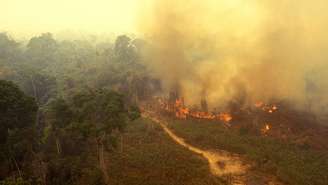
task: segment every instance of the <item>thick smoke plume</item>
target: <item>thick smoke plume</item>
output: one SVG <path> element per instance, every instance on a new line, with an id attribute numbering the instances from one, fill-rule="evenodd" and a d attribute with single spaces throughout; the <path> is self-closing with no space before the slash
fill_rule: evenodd
<path id="1" fill-rule="evenodd" d="M 309 1 L 305 0 L 205 0 L 201 1 L 195 0 L 156 0 L 152 5 L 142 10 L 142 15 L 140 19 L 140 29 L 151 42 L 151 48 L 147 53 L 147 64 L 155 76 L 161 79 L 167 91 L 178 88 L 188 105 L 199 104 L 202 98 L 206 98 L 210 108 L 223 107 L 229 102 L 242 99 L 245 105 L 250 105 L 257 101 L 286 101 L 301 109 L 313 111 L 317 113 L 323 113 L 328 111 L 328 34 L 328 14 L 325 9 L 328 5 L 328 1 L 324 0 Z"/>

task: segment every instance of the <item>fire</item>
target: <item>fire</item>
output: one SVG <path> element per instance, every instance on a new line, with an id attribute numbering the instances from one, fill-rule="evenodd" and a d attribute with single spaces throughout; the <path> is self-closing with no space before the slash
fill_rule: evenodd
<path id="1" fill-rule="evenodd" d="M 232 120 L 232 116 L 230 114 L 226 113 L 220 113 L 219 115 L 219 119 L 222 121 L 226 122 L 230 122 Z"/>
<path id="2" fill-rule="evenodd" d="M 218 113 L 216 114 L 211 112 L 199 111 L 191 110 L 184 105 L 184 103 L 183 99 L 176 99 L 172 106 L 169 102 L 161 99 L 158 99 L 158 101 L 161 107 L 168 112 L 174 113 L 177 118 L 182 119 L 193 118 L 197 119 L 214 120 L 218 120 L 226 122 L 230 122 L 232 120 L 232 116 L 228 113 Z"/>
<path id="3" fill-rule="evenodd" d="M 255 107 L 259 108 L 263 107 L 264 103 L 260 101 L 255 103 Z"/>
<path id="4" fill-rule="evenodd" d="M 269 124 L 265 124 L 265 127 L 261 129 L 262 133 L 265 134 L 266 134 L 270 131 L 271 127 Z"/>
<path id="5" fill-rule="evenodd" d="M 182 107 L 183 105 L 183 101 L 181 99 L 177 99 L 175 103 L 175 106 L 178 107 Z"/>
<path id="6" fill-rule="evenodd" d="M 254 105 L 255 107 L 261 109 L 265 112 L 269 113 L 273 113 L 277 111 L 278 111 L 278 107 L 275 105 L 268 105 L 260 101 L 258 103 L 257 101 Z"/>
<path id="7" fill-rule="evenodd" d="M 188 114 L 189 114 L 189 109 L 187 108 L 182 108 L 178 109 L 175 113 L 175 114 L 177 118 L 186 119 Z"/>

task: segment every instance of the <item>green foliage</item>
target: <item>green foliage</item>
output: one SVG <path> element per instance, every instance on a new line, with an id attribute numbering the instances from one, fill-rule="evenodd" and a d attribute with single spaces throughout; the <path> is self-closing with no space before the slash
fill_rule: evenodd
<path id="1" fill-rule="evenodd" d="M 28 65 L 32 65 L 37 69 L 41 69 L 45 67 L 51 63 L 55 61 L 55 55 L 57 48 L 57 42 L 53 39 L 52 34 L 48 33 L 45 33 L 40 36 L 36 37 L 33 37 L 28 43 L 26 47 L 27 48 L 25 54 L 25 56 L 29 59 L 28 64 Z"/>
<path id="2" fill-rule="evenodd" d="M 72 41 L 68 40 L 60 41 L 55 40 L 50 33 L 45 33 L 38 36 L 31 38 L 25 46 L 11 39 L 5 34 L 0 35 L 0 46 L 2 42 L 5 47 L 12 52 L 6 52 L 6 57 L 0 60 L 0 78 L 15 81 L 23 90 L 27 94 L 35 97 L 41 106 L 47 104 L 50 99 L 56 97 L 58 94 L 63 97 L 69 96 L 72 93 L 91 88 L 105 88 L 119 91 L 126 96 L 124 100 L 130 104 L 135 104 L 144 99 L 158 88 L 153 84 L 157 82 L 150 78 L 146 69 L 142 64 L 142 50 L 148 44 L 140 39 L 133 39 L 125 35 L 118 36 L 114 43 L 106 42 L 98 43 L 88 40 L 76 40 Z M 13 58 L 14 62 L 9 61 L 8 57 Z"/>
<path id="3" fill-rule="evenodd" d="M 11 65 L 11 63 L 15 62 L 15 61 L 20 54 L 20 52 L 18 48 L 19 44 L 14 40 L 11 38 L 5 33 L 0 33 L 0 61 L 3 61 L 10 65 Z"/>
<path id="4" fill-rule="evenodd" d="M 26 160 L 30 159 L 31 155 L 36 144 L 36 135 L 35 126 L 36 112 L 38 108 L 36 103 L 33 98 L 26 96 L 16 85 L 11 82 L 5 81 L 0 80 L 0 148 L 1 153 L 0 158 L 0 171 L 10 171 L 12 165 L 16 166 L 15 170 L 20 171 L 18 166 L 20 166 Z M 9 174 L 0 174 L 0 179 L 4 176 Z"/>
<path id="5" fill-rule="evenodd" d="M 34 97 L 40 105 L 43 105 L 47 103 L 50 99 L 56 95 L 56 80 L 54 77 L 31 70 L 27 70 L 23 71 L 18 71 L 18 78 L 14 79 L 20 86 L 25 93 L 29 95 Z"/>
<path id="6" fill-rule="evenodd" d="M 46 112 L 46 119 L 50 127 L 46 127 L 46 131 L 44 133 L 48 135 L 43 140 L 43 146 L 46 157 L 49 162 L 47 182 L 54 185 L 67 184 L 88 184 L 103 185 L 103 179 L 102 174 L 97 167 L 98 149 L 102 146 L 109 151 L 116 146 L 116 139 L 114 131 L 122 131 L 127 121 L 128 113 L 124 106 L 124 100 L 123 96 L 113 91 L 99 89 L 95 90 L 83 91 L 73 95 L 68 99 L 58 98 L 50 103 Z"/>
<path id="7" fill-rule="evenodd" d="M 135 59 L 134 53 L 135 54 L 132 44 L 131 46 L 130 43 L 131 39 L 125 35 L 120 35 L 122 36 L 118 36 L 115 42 L 114 52 L 114 56 L 117 62 L 124 62 L 128 63 L 132 62 L 133 59 Z"/>
<path id="8" fill-rule="evenodd" d="M 50 107 L 47 111 L 47 119 L 51 125 L 52 132 L 57 138 L 64 137 L 64 135 L 77 136 L 75 137 L 80 138 L 75 141 L 82 140 L 87 140 L 88 138 L 99 137 L 103 135 L 107 135 L 110 142 L 110 135 L 114 130 L 123 131 L 128 117 L 128 111 L 125 109 L 123 96 L 113 91 L 101 90 L 97 90 L 93 91 L 87 91 L 78 93 L 69 100 L 59 99 L 54 100 L 49 106 Z"/>
<path id="9" fill-rule="evenodd" d="M 76 111 L 75 113 L 78 122 L 88 122 L 93 124 L 97 131 L 97 135 L 101 134 L 101 132 L 111 133 L 114 129 L 122 130 L 125 124 L 127 116 L 127 111 L 124 106 L 123 96 L 113 91 L 101 90 L 94 91 L 85 92 L 77 94 L 73 98 L 73 106 Z"/>
<path id="10" fill-rule="evenodd" d="M 24 137 L 21 134 L 33 133 L 33 129 L 36 116 L 37 107 L 36 103 L 33 98 L 27 96 L 21 91 L 19 89 L 16 85 L 11 82 L 5 81 L 0 80 L 0 127 L 1 137 L 0 144 L 4 145 L 8 142 L 14 142 L 9 145 L 11 148 L 17 144 L 19 144 L 15 142 L 22 142 L 25 140 L 19 141 L 18 137 Z"/>
<path id="11" fill-rule="evenodd" d="M 137 119 L 141 117 L 141 113 L 139 107 L 137 106 L 131 106 L 129 110 L 129 117 L 131 121 L 132 119 L 132 121 Z"/>
<path id="12" fill-rule="evenodd" d="M 10 70 L 4 79 L 12 81 L 16 83 L 26 94 L 35 98 L 39 105 L 43 105 L 47 103 L 51 98 L 56 96 L 57 92 L 57 85 L 56 78 L 53 77 L 42 72 L 39 72 L 34 69 L 31 69 L 31 67 L 24 67 L 19 65 L 8 69 Z"/>
<path id="13" fill-rule="evenodd" d="M 125 35 L 118 36 L 114 43 L 107 41 L 97 42 L 93 40 L 56 40 L 49 32 L 36 36 L 25 42 L 17 42 L 5 33 L 0 33 L 0 80 L 8 80 L 0 83 L 0 180 L 6 177 L 14 175 L 21 171 L 23 178 L 32 179 L 31 184 L 102 184 L 102 174 L 97 166 L 98 160 L 97 146 L 109 151 L 118 146 L 117 137 L 121 136 L 127 122 L 140 117 L 140 112 L 137 107 L 130 105 L 137 105 L 139 101 L 145 100 L 157 88 L 154 84 L 158 82 L 148 76 L 145 68 L 142 64 L 142 57 L 141 50 L 147 43 L 140 39 L 133 39 Z M 17 86 L 7 81 L 13 81 Z"/>
<path id="14" fill-rule="evenodd" d="M 0 80 L 0 124 L 5 127 L 9 129 L 29 127 L 34 123 L 35 119 L 35 115 L 37 108 L 37 106 L 33 98 L 26 96 L 16 85 L 11 82 Z"/>
<path id="15" fill-rule="evenodd" d="M 31 183 L 30 182 L 25 180 L 21 178 L 16 178 L 18 179 L 14 178 L 8 178 L 2 181 L 0 181 L 0 185 L 31 185 Z"/>
<path id="16" fill-rule="evenodd" d="M 63 128 L 70 124 L 72 120 L 73 116 L 73 112 L 71 109 L 71 108 L 64 99 L 60 98 L 57 99 L 50 103 L 49 108 L 50 106 L 49 117 L 49 121 L 51 121 L 53 127 L 59 128 Z"/>

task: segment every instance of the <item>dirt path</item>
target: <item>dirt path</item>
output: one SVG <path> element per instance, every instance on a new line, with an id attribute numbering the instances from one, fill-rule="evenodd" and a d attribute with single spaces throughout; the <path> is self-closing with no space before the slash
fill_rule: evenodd
<path id="1" fill-rule="evenodd" d="M 168 135 L 178 144 L 197 154 L 202 155 L 208 162 L 211 173 L 216 176 L 229 176 L 232 185 L 246 185 L 243 175 L 245 174 L 248 167 L 247 165 L 242 164 L 242 162 L 239 158 L 234 156 L 227 152 L 223 151 L 206 151 L 191 145 L 185 142 L 184 139 L 178 136 L 171 130 L 167 126 L 166 122 L 148 114 L 143 114 L 143 116 L 159 124 Z"/>

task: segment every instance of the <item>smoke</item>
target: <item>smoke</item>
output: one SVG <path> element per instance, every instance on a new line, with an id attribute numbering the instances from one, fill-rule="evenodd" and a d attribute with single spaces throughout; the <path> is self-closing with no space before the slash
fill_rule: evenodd
<path id="1" fill-rule="evenodd" d="M 328 25 L 327 14 L 324 7 L 328 7 L 328 1 L 320 0 L 313 2 L 305 0 L 206 0 L 202 1 L 192 0 L 157 0 L 142 9 L 139 23 L 140 31 L 151 41 L 151 46 L 146 53 L 147 57 L 146 63 L 153 75 L 161 79 L 166 90 L 178 89 L 189 105 L 198 104 L 202 98 L 206 98 L 210 107 L 224 107 L 228 103 L 242 97 L 246 106 L 258 101 L 287 101 L 293 104 L 298 108 L 323 113 L 328 111 L 328 51 L 328 36 L 326 32 Z"/>

